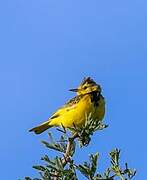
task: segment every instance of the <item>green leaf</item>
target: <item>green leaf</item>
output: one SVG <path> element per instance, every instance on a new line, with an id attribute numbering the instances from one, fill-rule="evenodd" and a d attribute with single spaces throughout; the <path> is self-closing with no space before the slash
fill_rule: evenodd
<path id="1" fill-rule="evenodd" d="M 41 171 L 45 171 L 46 169 L 46 168 L 40 165 L 38 166 L 33 166 L 33 168 L 38 170 Z"/>
<path id="2" fill-rule="evenodd" d="M 33 180 L 29 177 L 25 177 L 25 180 Z"/>
<path id="3" fill-rule="evenodd" d="M 58 170 L 59 171 L 63 171 L 64 170 L 61 158 L 56 156 L 55 160 L 56 166 Z"/>
<path id="4" fill-rule="evenodd" d="M 59 143 L 52 143 L 52 144 L 45 141 L 41 141 L 46 147 L 60 152 L 64 152 L 64 150 L 62 146 L 61 147 Z"/>
<path id="5" fill-rule="evenodd" d="M 91 171 L 93 177 L 95 173 L 97 168 L 97 161 L 99 154 L 98 152 L 94 155 L 91 154 L 90 156 L 91 164 Z"/>
<path id="6" fill-rule="evenodd" d="M 94 156 L 92 153 L 89 157 L 90 161 L 88 164 L 88 162 L 84 162 L 83 165 L 81 165 L 77 166 L 77 168 L 82 174 L 88 178 L 91 177 L 89 178 L 93 178 L 96 172 L 97 166 L 97 160 L 99 155 L 97 152 Z"/>

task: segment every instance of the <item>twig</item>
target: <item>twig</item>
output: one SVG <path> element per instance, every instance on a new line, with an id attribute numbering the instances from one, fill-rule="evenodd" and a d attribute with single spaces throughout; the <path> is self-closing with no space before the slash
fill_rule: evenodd
<path id="1" fill-rule="evenodd" d="M 71 155 L 71 151 L 74 145 L 75 144 L 73 144 L 75 139 L 79 137 L 79 135 L 77 132 L 75 133 L 70 137 L 68 139 L 66 150 L 64 154 L 62 159 L 62 163 L 63 167 L 65 167 L 67 163 L 71 161 L 70 155 L 71 156 L 74 156 L 72 155 Z M 58 180 L 58 172 L 55 172 L 55 176 L 57 177 L 54 177 L 54 180 Z"/>

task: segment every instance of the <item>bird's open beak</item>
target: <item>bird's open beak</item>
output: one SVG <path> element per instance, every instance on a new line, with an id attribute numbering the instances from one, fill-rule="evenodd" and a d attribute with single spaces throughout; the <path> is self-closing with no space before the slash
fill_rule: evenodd
<path id="1" fill-rule="evenodd" d="M 69 91 L 76 92 L 79 90 L 77 89 L 69 89 Z"/>

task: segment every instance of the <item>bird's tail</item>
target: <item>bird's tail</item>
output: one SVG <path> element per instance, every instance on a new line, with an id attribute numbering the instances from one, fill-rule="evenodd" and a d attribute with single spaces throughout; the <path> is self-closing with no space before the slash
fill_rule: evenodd
<path id="1" fill-rule="evenodd" d="M 49 128 L 53 127 L 52 126 L 51 124 L 50 126 L 50 121 L 49 120 L 45 122 L 29 130 L 29 132 L 33 132 L 32 131 L 36 134 L 39 134 L 43 132 Z"/>

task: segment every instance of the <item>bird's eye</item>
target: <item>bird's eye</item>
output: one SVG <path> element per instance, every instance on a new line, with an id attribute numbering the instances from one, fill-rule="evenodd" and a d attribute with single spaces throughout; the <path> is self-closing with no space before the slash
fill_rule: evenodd
<path id="1" fill-rule="evenodd" d="M 87 89 L 87 86 L 85 86 L 84 89 Z"/>

